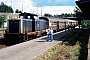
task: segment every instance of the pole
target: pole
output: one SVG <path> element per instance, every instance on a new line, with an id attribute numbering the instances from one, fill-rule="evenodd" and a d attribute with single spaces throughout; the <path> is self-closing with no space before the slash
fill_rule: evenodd
<path id="1" fill-rule="evenodd" d="M 11 1 L 11 14 L 12 12 L 12 0 Z M 12 13 L 11 15 L 11 20 L 12 18 Z"/>
<path id="2" fill-rule="evenodd" d="M 41 17 L 42 15 L 42 5 L 41 7 Z"/>
<path id="3" fill-rule="evenodd" d="M 23 12 L 23 3 L 22 5 L 22 14 Z"/>
<path id="4" fill-rule="evenodd" d="M 38 14 L 38 3 L 37 5 L 37 16 Z"/>
<path id="5" fill-rule="evenodd" d="M 4 20 L 3 22 L 3 37 L 4 35 Z"/>
<path id="6" fill-rule="evenodd" d="M 12 7 L 12 0 L 11 1 L 11 9 Z"/>
<path id="7" fill-rule="evenodd" d="M 3 23 L 2 28 L 3 26 L 3 37 L 4 35 L 4 16 L 2 14 L 2 17 L 3 21 L 2 21 Z"/>

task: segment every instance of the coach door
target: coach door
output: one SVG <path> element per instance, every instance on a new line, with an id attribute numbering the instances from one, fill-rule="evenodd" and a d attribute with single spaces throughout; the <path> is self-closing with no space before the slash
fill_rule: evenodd
<path id="1" fill-rule="evenodd" d="M 59 30 L 59 21 L 57 21 L 57 30 Z"/>

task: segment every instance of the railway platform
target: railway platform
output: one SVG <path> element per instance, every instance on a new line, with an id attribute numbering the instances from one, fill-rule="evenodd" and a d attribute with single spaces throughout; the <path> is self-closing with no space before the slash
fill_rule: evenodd
<path id="1" fill-rule="evenodd" d="M 25 42 L 11 46 L 6 48 L 0 49 L 0 60 L 33 60 L 38 56 L 39 56 L 45 52 L 50 48 L 51 48 L 57 44 L 61 42 L 66 38 L 67 38 L 68 35 L 72 33 L 72 31 L 70 30 L 65 30 L 67 31 L 64 30 L 56 33 L 54 33 L 54 38 L 52 42 L 47 42 L 46 40 L 46 36 L 45 36 L 35 39 Z"/>

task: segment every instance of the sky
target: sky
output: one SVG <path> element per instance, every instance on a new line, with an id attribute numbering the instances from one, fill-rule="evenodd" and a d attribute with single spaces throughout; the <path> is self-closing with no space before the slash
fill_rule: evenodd
<path id="1" fill-rule="evenodd" d="M 63 13 L 74 13 L 74 11 L 73 11 L 75 7 L 76 6 L 77 6 L 75 2 L 77 0 L 0 0 L 0 2 L 3 2 L 7 5 L 12 7 L 14 11 L 17 9 L 18 9 L 24 12 L 33 13 L 40 15 L 44 15 L 45 13 L 55 15 L 59 15 Z"/>

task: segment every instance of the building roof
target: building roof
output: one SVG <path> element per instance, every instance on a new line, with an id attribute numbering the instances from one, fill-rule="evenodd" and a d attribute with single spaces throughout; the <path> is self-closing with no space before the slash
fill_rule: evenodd
<path id="1" fill-rule="evenodd" d="M 89 10 L 90 5 L 90 1 L 76 1 L 76 3 L 82 12 L 84 17 L 89 18 L 90 20 L 90 8 Z"/>

